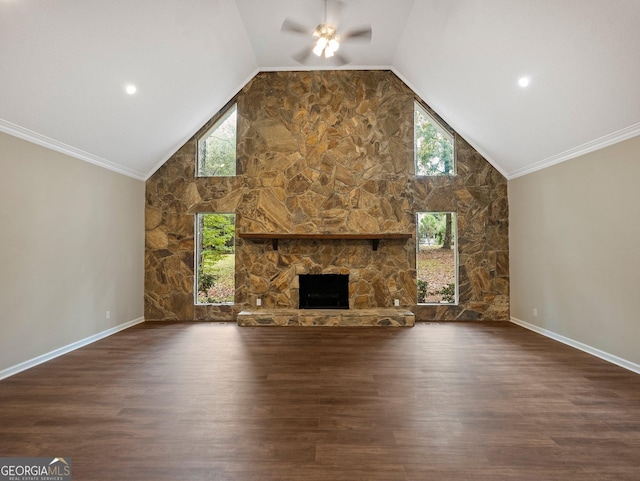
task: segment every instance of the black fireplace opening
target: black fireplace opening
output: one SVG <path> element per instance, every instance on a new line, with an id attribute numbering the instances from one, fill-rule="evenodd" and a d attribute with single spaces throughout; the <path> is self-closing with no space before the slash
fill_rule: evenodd
<path id="1" fill-rule="evenodd" d="M 348 292 L 349 276 L 340 274 L 307 274 L 303 275 L 299 275 L 299 309 L 349 309 L 349 294 Z"/>

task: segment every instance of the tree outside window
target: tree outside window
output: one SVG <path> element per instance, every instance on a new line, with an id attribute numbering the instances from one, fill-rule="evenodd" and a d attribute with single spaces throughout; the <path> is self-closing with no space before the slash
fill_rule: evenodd
<path id="1" fill-rule="evenodd" d="M 421 176 L 430 176 L 451 175 L 455 175 L 455 169 L 454 140 L 452 135 L 448 132 L 431 116 L 427 112 L 421 105 L 416 102 L 414 110 L 414 135 L 415 167 L 416 175 Z"/>

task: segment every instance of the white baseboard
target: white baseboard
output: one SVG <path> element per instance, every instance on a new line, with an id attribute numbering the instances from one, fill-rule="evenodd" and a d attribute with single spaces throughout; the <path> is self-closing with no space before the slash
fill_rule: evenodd
<path id="1" fill-rule="evenodd" d="M 511 317 L 510 321 L 515 324 L 542 335 L 582 351 L 634 372 L 640 374 L 640 365 L 614 355 L 580 342 L 553 332 L 530 323 Z"/>
<path id="2" fill-rule="evenodd" d="M 118 332 L 143 322 L 145 317 L 141 317 L 119 325 L 83 339 L 37 357 L 0 371 L 0 380 L 4 379 L 45 362 L 97 341 L 112 335 Z"/>

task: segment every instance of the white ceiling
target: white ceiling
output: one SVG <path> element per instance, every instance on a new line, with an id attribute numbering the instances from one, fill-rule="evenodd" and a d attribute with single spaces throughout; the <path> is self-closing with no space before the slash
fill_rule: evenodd
<path id="1" fill-rule="evenodd" d="M 302 36 L 279 32 L 283 20 L 288 17 L 312 28 L 323 19 L 323 0 L 0 0 L 0 130 L 140 179 L 146 179 L 260 70 L 327 69 L 337 66 L 314 57 L 309 65 L 301 66 L 290 57 L 311 44 Z M 630 0 L 346 0 L 337 22 L 340 32 L 371 24 L 373 32 L 372 43 L 345 42 L 339 51 L 352 61 L 342 68 L 384 68 L 392 70 L 507 177 L 512 178 L 640 134 L 640 1 Z M 530 87 L 522 90 L 516 82 L 524 75 L 531 77 Z M 135 84 L 139 91 L 131 97 L 123 91 L 127 83 Z"/>

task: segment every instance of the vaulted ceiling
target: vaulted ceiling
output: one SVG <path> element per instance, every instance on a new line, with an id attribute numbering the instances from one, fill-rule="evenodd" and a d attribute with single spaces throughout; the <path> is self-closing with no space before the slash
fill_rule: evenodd
<path id="1" fill-rule="evenodd" d="M 633 0 L 345 0 L 340 12 L 331 11 L 341 32 L 371 24 L 373 31 L 372 42 L 344 42 L 339 52 L 351 61 L 343 67 L 312 55 L 308 64 L 300 65 L 291 57 L 310 45 L 311 38 L 279 31 L 285 17 L 312 28 L 323 20 L 323 0 L 0 0 L 0 130 L 140 179 L 146 179 L 260 70 L 329 69 L 391 69 L 509 179 L 640 134 L 640 2 Z M 523 89 L 517 82 L 522 77 L 529 77 L 530 85 Z M 136 84 L 136 94 L 125 94 L 127 84 Z"/>

